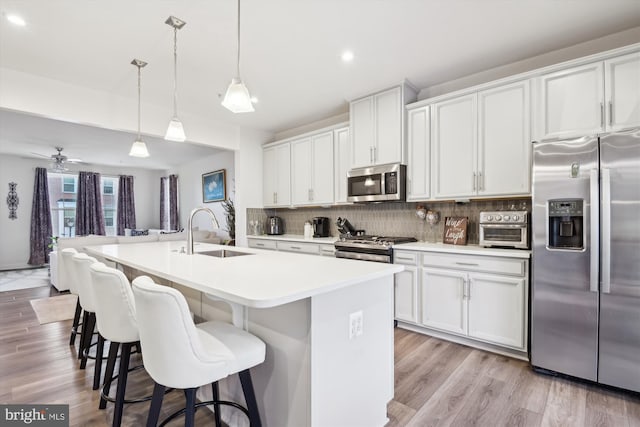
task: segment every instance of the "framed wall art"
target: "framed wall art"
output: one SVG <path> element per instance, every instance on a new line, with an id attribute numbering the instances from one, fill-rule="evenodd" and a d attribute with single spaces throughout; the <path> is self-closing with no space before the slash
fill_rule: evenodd
<path id="1" fill-rule="evenodd" d="M 204 203 L 224 201 L 226 198 L 226 169 L 222 169 L 217 171 L 207 173 L 202 175 L 202 181 L 203 201 Z"/>

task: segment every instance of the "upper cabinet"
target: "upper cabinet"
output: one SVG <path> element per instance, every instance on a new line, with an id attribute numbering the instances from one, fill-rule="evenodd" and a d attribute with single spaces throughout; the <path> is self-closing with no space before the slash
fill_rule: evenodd
<path id="1" fill-rule="evenodd" d="M 296 206 L 307 205 L 325 205 L 334 203 L 334 151 L 333 130 L 297 140 L 291 141 L 291 147 L 292 167 L 291 171 L 292 183 L 292 205 Z"/>
<path id="2" fill-rule="evenodd" d="M 522 81 L 454 98 L 433 104 L 431 108 L 432 131 L 431 135 L 433 150 L 432 173 L 434 188 L 434 197 L 440 199 L 479 197 L 487 197 L 530 194 L 530 112 L 529 81 Z"/>
<path id="3" fill-rule="evenodd" d="M 340 204 L 347 203 L 347 173 L 351 166 L 350 155 L 350 137 L 349 126 L 334 130 L 334 163 L 333 163 L 335 175 L 334 180 L 335 185 L 334 190 L 334 199 L 336 204 Z"/>
<path id="4" fill-rule="evenodd" d="M 404 84 L 351 102 L 350 107 L 350 116 L 352 137 L 351 152 L 351 167 L 361 167 L 379 164 L 396 163 L 405 163 L 404 124 L 404 105 L 415 100 L 416 93 L 409 85 Z"/>
<path id="5" fill-rule="evenodd" d="M 640 125 L 640 53 L 633 53 L 612 59 L 592 63 L 542 75 L 539 79 L 538 139 L 550 139 L 574 137 L 618 130 Z"/>
<path id="6" fill-rule="evenodd" d="M 407 133 L 408 152 L 407 173 L 407 200 L 422 200 L 430 198 L 431 194 L 430 190 L 431 186 L 430 173 L 431 175 L 431 165 L 430 118 L 429 105 L 407 111 L 408 118 Z"/>
<path id="7" fill-rule="evenodd" d="M 291 201 L 291 180 L 290 176 L 291 170 L 290 143 L 284 143 L 264 148 L 263 153 L 263 202 L 265 207 L 285 207 L 290 205 Z"/>

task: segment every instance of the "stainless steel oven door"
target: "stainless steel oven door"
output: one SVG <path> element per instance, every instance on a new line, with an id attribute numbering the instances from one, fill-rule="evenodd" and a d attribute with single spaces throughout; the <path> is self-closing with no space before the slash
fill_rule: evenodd
<path id="1" fill-rule="evenodd" d="M 528 226 L 523 224 L 522 225 L 512 224 L 479 224 L 479 245 L 487 247 L 495 246 L 525 249 L 529 249 L 528 234 Z"/>
<path id="2" fill-rule="evenodd" d="M 391 263 L 391 256 L 389 255 L 376 254 L 357 252 L 337 250 L 335 252 L 335 258 L 341 258 L 361 260 L 378 262 L 385 263 Z"/>

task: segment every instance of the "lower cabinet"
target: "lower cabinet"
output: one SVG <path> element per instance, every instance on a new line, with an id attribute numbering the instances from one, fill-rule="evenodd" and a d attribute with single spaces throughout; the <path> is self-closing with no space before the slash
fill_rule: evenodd
<path id="1" fill-rule="evenodd" d="M 417 328 L 427 333 L 431 330 L 447 335 L 464 337 L 466 339 L 509 348 L 521 354 L 527 350 L 528 284 L 528 260 L 515 258 L 405 251 L 395 251 L 395 263 L 406 265 L 404 271 L 395 275 L 395 316 L 397 320 L 413 324 Z"/>
<path id="2" fill-rule="evenodd" d="M 280 251 L 325 256 L 329 256 L 333 257 L 335 249 L 333 243 L 317 243 L 282 240 L 275 240 L 254 238 L 248 237 L 248 246 L 251 248 L 275 250 Z"/>

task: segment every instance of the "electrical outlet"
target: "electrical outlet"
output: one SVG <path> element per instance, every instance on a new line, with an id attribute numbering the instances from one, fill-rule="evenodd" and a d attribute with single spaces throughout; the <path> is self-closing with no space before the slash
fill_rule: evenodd
<path id="1" fill-rule="evenodd" d="M 362 311 L 358 311 L 350 314 L 349 321 L 349 339 L 354 339 L 354 338 L 363 334 L 363 315 Z"/>

